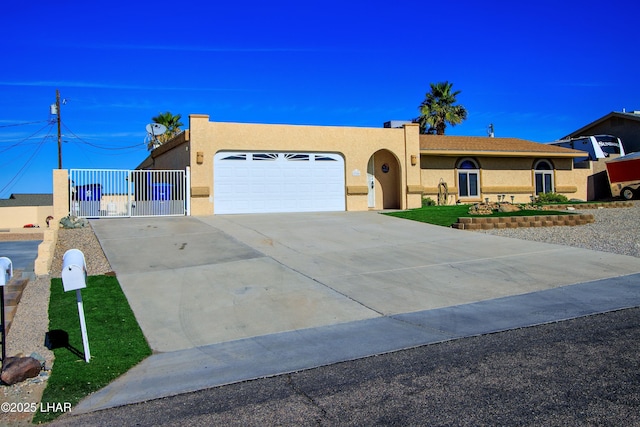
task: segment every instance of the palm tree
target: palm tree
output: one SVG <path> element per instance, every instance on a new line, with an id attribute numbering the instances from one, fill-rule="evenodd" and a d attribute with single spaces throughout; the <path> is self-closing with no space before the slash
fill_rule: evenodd
<path id="1" fill-rule="evenodd" d="M 180 128 L 185 125 L 181 121 L 181 114 L 174 115 L 168 111 L 164 113 L 158 113 L 160 114 L 152 118 L 152 122 L 164 125 L 168 129 L 164 134 L 157 136 L 157 140 L 161 145 L 182 132 Z M 150 150 L 154 148 L 154 141 L 151 141 L 148 148 Z"/>
<path id="2" fill-rule="evenodd" d="M 461 91 L 452 92 L 453 83 L 446 82 L 430 83 L 431 91 L 427 93 L 424 100 L 418 108 L 421 114 L 415 121 L 420 124 L 420 132 L 424 134 L 431 134 L 444 135 L 447 122 L 453 126 L 459 124 L 467 118 L 467 110 L 461 105 L 454 105 L 456 102 L 456 97 Z"/>

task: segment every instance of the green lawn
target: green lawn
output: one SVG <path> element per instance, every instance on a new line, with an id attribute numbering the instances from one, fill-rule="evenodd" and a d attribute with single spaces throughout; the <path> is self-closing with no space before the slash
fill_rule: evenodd
<path id="1" fill-rule="evenodd" d="M 70 403 L 75 406 L 80 400 L 89 394 L 102 388 L 150 355 L 151 351 L 133 314 L 116 278 L 109 276 L 90 276 L 87 280 L 87 286 L 82 292 L 88 339 L 91 357 L 89 364 L 84 361 L 82 339 L 75 291 L 64 293 L 61 279 L 52 279 L 49 309 L 49 331 L 62 330 L 68 334 L 68 346 L 54 349 L 55 359 L 52 371 L 41 401 L 42 405 Z M 50 421 L 60 415 L 60 412 L 36 413 L 32 422 L 37 423 Z"/>
<path id="2" fill-rule="evenodd" d="M 468 213 L 470 205 L 448 205 L 446 206 L 427 206 L 420 208 L 403 211 L 391 212 L 385 214 L 392 216 L 448 227 L 457 222 L 459 217 L 485 217 L 488 215 L 471 215 Z M 562 212 L 557 211 L 521 210 L 521 211 L 505 213 L 499 212 L 487 216 L 499 217 L 514 216 L 556 215 L 562 214 L 564 215 L 571 213 L 563 210 Z"/>

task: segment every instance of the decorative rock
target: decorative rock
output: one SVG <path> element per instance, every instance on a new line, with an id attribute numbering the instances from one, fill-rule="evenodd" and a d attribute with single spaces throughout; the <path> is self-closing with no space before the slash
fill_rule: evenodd
<path id="1" fill-rule="evenodd" d="M 32 357 L 8 357 L 3 363 L 2 372 L 0 376 L 1 380 L 8 385 L 12 385 L 24 381 L 24 380 L 38 376 L 42 368 L 41 362 Z"/>
<path id="2" fill-rule="evenodd" d="M 503 212 L 513 212 L 520 211 L 521 209 L 519 206 L 511 204 L 505 203 L 499 205 L 498 211 Z"/>
<path id="3" fill-rule="evenodd" d="M 86 219 L 76 217 L 71 215 L 61 219 L 59 223 L 61 227 L 66 229 L 81 228 L 87 227 L 89 223 Z"/>

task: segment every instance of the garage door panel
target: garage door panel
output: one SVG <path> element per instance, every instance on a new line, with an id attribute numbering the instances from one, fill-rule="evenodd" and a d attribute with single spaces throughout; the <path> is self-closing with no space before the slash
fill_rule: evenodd
<path id="1" fill-rule="evenodd" d="M 345 211 L 345 193 L 344 160 L 340 155 L 329 153 L 284 153 L 262 152 L 247 153 L 219 152 L 214 157 L 214 213 L 304 212 L 311 211 Z"/>

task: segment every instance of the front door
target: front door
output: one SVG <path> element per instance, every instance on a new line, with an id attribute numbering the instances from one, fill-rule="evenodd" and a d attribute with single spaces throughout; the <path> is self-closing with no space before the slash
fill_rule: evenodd
<path id="1" fill-rule="evenodd" d="M 368 208 L 375 208 L 375 179 L 374 156 L 371 156 L 368 163 L 367 170 L 368 199 Z"/>

